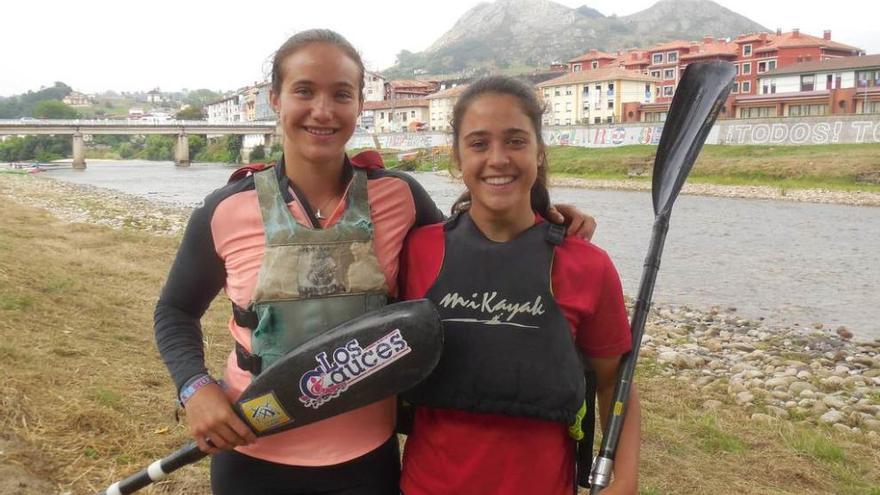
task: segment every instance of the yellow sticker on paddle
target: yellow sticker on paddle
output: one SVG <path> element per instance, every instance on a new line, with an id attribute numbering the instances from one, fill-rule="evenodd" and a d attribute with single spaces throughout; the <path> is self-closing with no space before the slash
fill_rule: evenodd
<path id="1" fill-rule="evenodd" d="M 620 416 L 623 412 L 623 408 L 624 406 L 622 402 L 621 401 L 617 401 L 614 406 L 614 410 L 613 414 L 616 416 Z"/>
<path id="2" fill-rule="evenodd" d="M 291 422 L 292 420 L 280 404 L 273 393 L 269 393 L 241 403 L 241 407 L 245 417 L 255 431 L 259 432 L 263 432 L 272 428 Z"/>

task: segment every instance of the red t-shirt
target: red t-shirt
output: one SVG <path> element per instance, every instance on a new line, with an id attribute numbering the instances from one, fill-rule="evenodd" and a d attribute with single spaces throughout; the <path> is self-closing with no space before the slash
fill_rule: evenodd
<path id="1" fill-rule="evenodd" d="M 574 461 L 573 441 L 568 434 L 566 425 L 537 419 L 419 407 L 416 412 L 413 430 L 405 446 L 401 490 L 406 495 L 497 495 L 518 494 L 570 495 L 573 489 Z M 552 292 L 570 325 L 579 350 L 589 357 L 611 357 L 623 354 L 631 349 L 631 336 L 619 277 L 608 255 L 590 242 L 568 236 L 556 249 L 551 275 Z M 445 250 L 442 224 L 418 228 L 409 234 L 401 257 L 400 274 L 401 299 L 423 298 L 439 275 Z"/>

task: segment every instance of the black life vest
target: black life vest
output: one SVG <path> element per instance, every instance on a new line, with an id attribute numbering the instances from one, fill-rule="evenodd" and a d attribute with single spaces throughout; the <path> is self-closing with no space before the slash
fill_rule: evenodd
<path id="1" fill-rule="evenodd" d="M 551 290 L 551 271 L 555 247 L 564 240 L 564 229 L 548 222 L 536 224 L 509 242 L 500 243 L 489 240 L 479 231 L 468 214 L 463 213 L 450 220 L 444 227 L 445 253 L 441 271 L 426 296 L 437 305 L 445 328 L 444 352 L 435 370 L 422 384 L 404 394 L 404 399 L 412 404 L 477 412 L 529 417 L 560 422 L 576 429 L 572 433 L 577 439 L 585 409 L 584 369 L 574 344 L 569 324 L 553 297 Z"/>

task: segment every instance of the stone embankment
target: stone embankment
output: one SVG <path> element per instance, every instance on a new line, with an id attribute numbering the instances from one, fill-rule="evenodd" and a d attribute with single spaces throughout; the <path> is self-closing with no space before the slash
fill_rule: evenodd
<path id="1" fill-rule="evenodd" d="M 641 355 L 656 362 L 655 372 L 680 380 L 702 391 L 708 399 L 702 406 L 709 410 L 735 405 L 745 408 L 754 421 L 792 420 L 829 425 L 836 429 L 854 432 L 865 432 L 875 440 L 880 440 L 880 339 L 870 342 L 853 342 L 851 333 L 843 326 L 832 330 L 817 322 L 809 326 L 781 329 L 765 327 L 760 321 L 748 320 L 737 315 L 734 308 L 724 310 L 717 306 L 703 312 L 683 308 L 662 308 L 654 312 L 643 340 Z"/>
<path id="2" fill-rule="evenodd" d="M 742 318 L 734 310 L 717 307 L 702 312 L 686 308 L 665 307 L 652 312 L 641 353 L 647 370 L 681 380 L 702 391 L 707 398 L 704 408 L 743 407 L 754 421 L 802 421 L 829 425 L 835 429 L 863 432 L 880 443 L 880 339 L 870 342 L 853 342 L 851 333 L 842 326 L 832 331 L 817 323 L 808 327 L 770 328 L 761 322 Z M 191 209 L 157 202 L 114 191 L 37 177 L 0 175 L 0 193 L 23 205 L 47 209 L 62 221 L 87 223 L 142 230 L 161 235 L 176 235 L 182 231 Z"/>

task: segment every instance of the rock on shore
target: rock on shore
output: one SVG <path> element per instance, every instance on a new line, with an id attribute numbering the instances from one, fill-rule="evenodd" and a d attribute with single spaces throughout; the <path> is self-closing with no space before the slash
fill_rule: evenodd
<path id="1" fill-rule="evenodd" d="M 752 419 L 762 421 L 791 420 L 830 425 L 838 429 L 866 433 L 880 440 L 880 339 L 870 342 L 851 342 L 843 328 L 834 331 L 816 326 L 773 329 L 765 328 L 761 322 L 741 318 L 733 310 L 714 307 L 704 313 L 685 307 L 664 307 L 652 313 L 643 342 L 641 356 L 656 360 L 660 374 L 685 382 L 715 398 L 706 401 L 702 407 L 711 410 L 733 403 L 752 412 Z"/>

